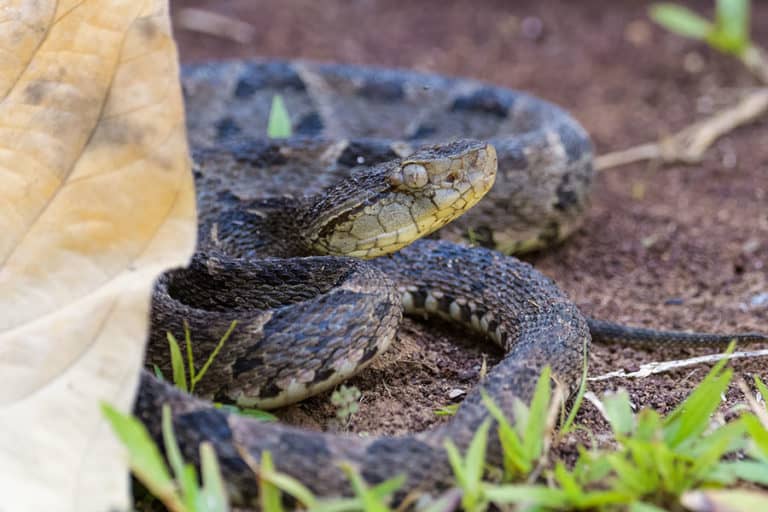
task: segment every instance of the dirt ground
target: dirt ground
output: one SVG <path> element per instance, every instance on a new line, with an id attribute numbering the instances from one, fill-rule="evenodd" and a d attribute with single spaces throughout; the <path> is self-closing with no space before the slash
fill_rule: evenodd
<path id="1" fill-rule="evenodd" d="M 249 56 L 298 57 L 348 63 L 402 67 L 471 77 L 530 92 L 564 106 L 588 129 L 600 153 L 626 148 L 670 133 L 730 102 L 741 88 L 756 85 L 738 63 L 655 27 L 646 19 L 647 2 L 623 0 L 446 2 L 442 0 L 333 0 L 188 0 L 173 2 L 182 62 Z M 701 164 L 695 166 L 639 164 L 600 173 L 596 181 L 593 205 L 581 230 L 561 246 L 529 258 L 540 270 L 553 277 L 587 315 L 634 325 L 709 331 L 768 331 L 768 166 L 767 121 L 736 131 L 715 144 Z M 451 397 L 475 383 L 485 354 L 491 364 L 499 352 L 470 334 L 406 320 L 393 349 L 351 383 L 362 391 L 360 410 L 346 426 L 332 421 L 334 410 L 326 394 L 280 412 L 284 420 L 314 428 L 338 429 L 375 434 L 424 429 L 442 420 L 433 409 L 455 402 Z M 642 379 L 613 379 L 589 385 L 596 393 L 625 386 L 636 404 L 670 411 L 706 373 L 708 366 L 696 366 Z M 594 345 L 590 357 L 590 376 L 620 369 L 633 370 L 643 363 L 708 353 L 714 350 L 648 350 Z M 185 29 L 183 9 L 191 7 L 221 13 L 247 24 L 244 43 Z M 768 46 L 768 3 L 755 2 L 754 39 Z M 750 380 L 754 373 L 768 379 L 768 358 L 735 361 L 737 372 Z M 578 420 L 598 433 L 606 429 L 595 409 L 587 403 Z M 700 1 L 691 5 L 706 13 L 714 2 Z M 732 388 L 729 399 L 740 400 L 739 392 Z"/>

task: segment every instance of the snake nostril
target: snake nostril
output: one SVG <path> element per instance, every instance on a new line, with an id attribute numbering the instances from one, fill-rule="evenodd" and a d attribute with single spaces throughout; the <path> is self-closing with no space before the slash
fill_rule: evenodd
<path id="1" fill-rule="evenodd" d="M 449 183 L 453 183 L 456 181 L 457 177 L 455 173 L 451 172 L 446 177 L 445 181 Z"/>

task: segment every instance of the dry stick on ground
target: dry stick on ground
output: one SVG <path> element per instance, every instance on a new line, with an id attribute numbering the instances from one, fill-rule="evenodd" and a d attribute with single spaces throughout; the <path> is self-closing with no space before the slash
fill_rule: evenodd
<path id="1" fill-rule="evenodd" d="M 663 138 L 657 142 L 644 144 L 628 149 L 602 155 L 595 159 L 595 167 L 598 171 L 646 160 L 659 160 L 666 163 L 676 162 L 693 163 L 700 161 L 707 149 L 720 137 L 743 125 L 750 123 L 768 111 L 768 58 L 763 50 L 753 46 L 747 50 L 741 60 L 750 72 L 765 86 L 749 92 L 735 105 L 699 122 L 693 124 L 674 135 Z M 631 377 L 641 378 L 678 368 L 716 361 L 725 358 L 759 357 L 768 355 L 768 349 L 750 352 L 737 352 L 729 355 L 717 354 L 681 360 L 649 363 L 641 366 L 639 371 L 629 373 L 620 370 L 587 379 L 593 381 Z"/>
<path id="2" fill-rule="evenodd" d="M 768 58 L 765 52 L 762 48 L 755 46 L 749 47 L 741 58 L 741 61 L 754 76 L 762 83 L 768 85 Z"/>
<path id="3" fill-rule="evenodd" d="M 185 7 L 179 10 L 176 19 L 178 26 L 186 30 L 202 33 L 226 39 L 230 39 L 242 44 L 246 44 L 252 42 L 256 34 L 256 30 L 252 25 L 234 18 L 210 11 L 196 8 Z"/>
<path id="4" fill-rule="evenodd" d="M 765 406 L 760 404 L 755 397 L 746 382 L 743 378 L 739 378 L 735 381 L 744 395 L 749 407 L 765 428 L 768 429 L 768 411 Z M 763 401 L 768 400 L 768 397 L 762 397 Z"/>
<path id="5" fill-rule="evenodd" d="M 749 93 L 734 106 L 724 110 L 702 121 L 695 123 L 674 135 L 663 138 L 657 142 L 649 143 L 599 156 L 595 160 L 595 167 L 598 171 L 646 160 L 659 160 L 666 163 L 678 162 L 695 163 L 701 160 L 705 152 L 715 140 L 741 126 L 752 122 L 768 111 L 768 87 L 764 87 Z"/>
<path id="6" fill-rule="evenodd" d="M 597 381 L 606 380 L 614 378 L 645 378 L 651 375 L 689 366 L 696 366 L 700 364 L 711 363 L 724 359 L 752 358 L 768 356 L 768 349 L 762 350 L 735 352 L 731 354 L 724 354 L 720 353 L 702 356 L 694 357 L 687 359 L 656 362 L 652 362 L 641 365 L 637 371 L 629 372 L 622 370 L 613 371 L 599 376 L 589 377 L 587 381 Z"/>
<path id="7" fill-rule="evenodd" d="M 705 151 L 720 137 L 741 126 L 752 122 L 768 111 L 768 87 L 762 87 L 749 93 L 734 106 L 726 109 L 706 119 L 696 123 L 671 136 L 665 137 L 656 142 L 649 143 L 599 156 L 595 160 L 595 168 L 599 171 L 641 161 L 656 160 L 668 163 L 676 162 L 695 163 L 702 159 Z M 751 73 L 763 84 L 768 85 L 768 60 L 763 50 L 752 46 L 744 55 L 741 60 Z"/>

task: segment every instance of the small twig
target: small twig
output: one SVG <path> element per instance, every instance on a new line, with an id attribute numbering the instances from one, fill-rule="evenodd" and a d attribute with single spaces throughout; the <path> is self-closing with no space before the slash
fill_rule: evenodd
<path id="1" fill-rule="evenodd" d="M 757 417 L 765 428 L 768 429 L 768 410 L 758 402 L 747 384 L 743 378 L 738 378 L 736 382 L 746 399 L 747 403 L 752 411 Z"/>
<path id="2" fill-rule="evenodd" d="M 652 160 L 660 160 L 666 163 L 678 162 L 691 163 L 699 162 L 708 148 L 720 137 L 743 125 L 750 123 L 768 111 L 768 87 L 763 87 L 749 93 L 736 104 L 702 121 L 693 124 L 674 135 L 663 138 L 657 142 L 645 144 L 599 156 L 595 160 L 595 169 L 603 170 L 641 161 Z"/>
<path id="3" fill-rule="evenodd" d="M 768 85 L 768 59 L 763 49 L 756 46 L 750 46 L 744 53 L 740 60 L 751 73 L 762 83 Z"/>
<path id="4" fill-rule="evenodd" d="M 602 417 L 607 419 L 607 414 L 603 403 L 597 395 L 593 391 L 589 391 L 584 394 L 584 398 L 594 406 L 601 415 Z"/>
<path id="5" fill-rule="evenodd" d="M 768 356 L 768 349 L 743 352 L 735 352 L 729 355 L 720 353 L 681 360 L 676 360 L 657 362 L 653 362 L 642 365 L 638 371 L 628 373 L 623 370 L 620 370 L 589 378 L 588 381 L 597 381 L 608 380 L 614 378 L 644 378 L 654 374 L 661 373 L 675 369 L 687 367 L 706 363 L 710 363 L 725 359 L 747 358 Z"/>
<path id="6" fill-rule="evenodd" d="M 239 43 L 244 44 L 250 43 L 254 38 L 256 34 L 256 29 L 251 25 L 242 21 L 220 14 L 205 10 L 196 8 L 183 8 L 178 11 L 176 18 L 177 25 L 184 29 L 233 40 Z"/>

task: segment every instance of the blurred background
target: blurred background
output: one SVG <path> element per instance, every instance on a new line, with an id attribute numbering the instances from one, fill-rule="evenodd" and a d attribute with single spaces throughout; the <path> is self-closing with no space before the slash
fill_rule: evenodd
<path id="1" fill-rule="evenodd" d="M 173 0 L 171 5 L 182 62 L 235 57 L 286 57 L 405 68 L 467 76 L 527 90 L 569 108 L 587 127 L 600 148 L 620 146 L 624 137 L 637 142 L 658 136 L 661 131 L 677 128 L 689 121 L 691 114 L 713 108 L 704 101 L 696 104 L 697 97 L 725 85 L 735 86 L 751 80 L 739 64 L 714 53 L 705 46 L 673 35 L 652 23 L 646 13 L 651 2 L 632 0 L 488 0 L 466 1 L 424 0 Z M 713 1 L 684 2 L 703 14 L 711 17 Z M 755 1 L 753 21 L 768 18 L 768 5 Z M 754 23 L 754 36 L 758 41 L 766 32 L 766 28 Z"/>

